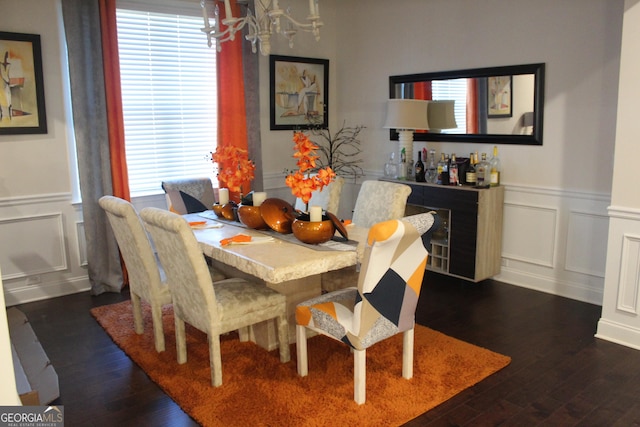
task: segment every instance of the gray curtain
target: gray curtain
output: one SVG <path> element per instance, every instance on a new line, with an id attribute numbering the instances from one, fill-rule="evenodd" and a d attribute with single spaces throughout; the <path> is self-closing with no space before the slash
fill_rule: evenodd
<path id="1" fill-rule="evenodd" d="M 106 194 L 112 194 L 112 187 L 108 131 L 100 29 L 99 0 L 61 0 L 68 56 L 74 128 L 76 143 L 87 255 L 92 295 L 97 295 L 106 292 L 118 292 L 122 289 L 123 278 L 117 244 L 104 212 L 97 203 L 99 198 Z"/>
<path id="2" fill-rule="evenodd" d="M 242 43 L 243 49 L 243 72 L 245 87 L 245 99 L 247 122 L 248 150 L 250 157 L 256 165 L 255 175 L 252 187 L 254 191 L 263 191 L 264 187 L 263 180 L 263 172 L 261 154 L 260 119 L 259 78 L 259 53 L 252 53 L 251 48 L 251 43 L 245 41 Z M 253 3 L 249 2 L 251 8 L 254 15 Z"/>

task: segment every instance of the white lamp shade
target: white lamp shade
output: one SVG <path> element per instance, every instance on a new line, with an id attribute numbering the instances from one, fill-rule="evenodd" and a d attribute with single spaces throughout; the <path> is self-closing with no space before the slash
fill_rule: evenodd
<path id="1" fill-rule="evenodd" d="M 429 123 L 427 119 L 427 109 L 428 101 L 423 100 L 403 99 L 389 99 L 387 102 L 387 114 L 384 128 L 391 128 L 399 130 L 424 130 L 429 129 Z"/>
<path id="2" fill-rule="evenodd" d="M 457 126 L 455 119 L 454 105 L 456 101 L 452 100 L 436 100 L 428 102 L 428 121 L 431 129 L 439 130 L 456 128 Z"/>

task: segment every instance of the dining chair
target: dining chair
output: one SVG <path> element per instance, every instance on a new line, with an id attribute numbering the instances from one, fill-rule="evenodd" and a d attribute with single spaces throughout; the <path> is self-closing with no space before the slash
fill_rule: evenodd
<path id="1" fill-rule="evenodd" d="M 172 293 L 173 301 L 178 364 L 186 363 L 187 357 L 185 322 L 208 334 L 212 386 L 222 385 L 222 374 L 220 340 L 220 335 L 231 331 L 245 328 L 259 322 L 277 320 L 280 361 L 284 364 L 290 360 L 285 296 L 263 285 L 256 284 L 240 278 L 232 278 L 213 283 L 202 255 L 202 251 L 185 218 L 166 210 L 149 207 L 141 210 L 140 214 L 156 245 L 160 259 L 165 269 Z"/>
<path id="2" fill-rule="evenodd" d="M 151 307 L 156 352 L 165 351 L 165 343 L 162 322 L 162 306 L 172 303 L 170 291 L 165 279 L 163 271 L 159 265 L 150 241 L 140 217 L 131 203 L 123 199 L 108 195 L 99 198 L 99 204 L 106 214 L 114 234 L 128 273 L 130 293 L 134 318 L 134 328 L 137 334 L 142 334 L 144 331 L 141 300 L 147 301 Z"/>
<path id="3" fill-rule="evenodd" d="M 402 378 L 410 379 L 413 375 L 413 350 L 415 311 L 419 296 L 427 261 L 429 243 L 432 231 L 437 227 L 438 215 L 430 212 L 375 224 L 369 230 L 364 257 L 358 280 L 357 286 L 331 292 L 298 304 L 296 309 L 297 369 L 299 376 L 308 376 L 308 362 L 306 329 L 311 330 L 346 344 L 351 348 L 354 355 L 354 399 L 359 405 L 366 401 L 366 349 L 374 344 L 397 334 L 403 333 Z"/>
<path id="4" fill-rule="evenodd" d="M 320 191 L 314 191 L 308 205 L 309 207 L 314 206 L 320 206 L 325 211 L 327 211 L 337 215 L 340 203 L 340 198 L 344 184 L 344 178 L 337 176 L 331 183 Z M 294 209 L 305 212 L 308 210 L 306 205 L 300 198 L 296 198 Z"/>
<path id="5" fill-rule="evenodd" d="M 367 228 L 376 223 L 392 219 L 397 219 L 402 218 L 405 214 L 405 209 L 408 197 L 411 192 L 411 187 L 405 184 L 383 181 L 368 180 L 363 182 L 359 191 L 354 208 L 352 219 L 353 224 Z"/>
<path id="6" fill-rule="evenodd" d="M 211 180 L 207 177 L 202 178 L 167 180 L 160 183 L 165 193 L 169 210 L 182 215 L 190 213 L 196 213 L 211 209 L 215 202 L 214 192 Z"/>

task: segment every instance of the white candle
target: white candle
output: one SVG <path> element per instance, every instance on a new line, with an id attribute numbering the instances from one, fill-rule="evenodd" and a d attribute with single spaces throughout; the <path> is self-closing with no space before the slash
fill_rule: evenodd
<path id="1" fill-rule="evenodd" d="M 220 188 L 219 191 L 219 204 L 223 205 L 229 203 L 229 192 L 228 188 Z"/>
<path id="2" fill-rule="evenodd" d="M 315 7 L 315 0 L 309 0 L 310 17 L 315 15 L 314 5 Z"/>
<path id="3" fill-rule="evenodd" d="M 266 192 L 254 192 L 253 195 L 253 205 L 256 207 L 261 206 L 261 205 L 264 201 L 266 198 Z"/>
<path id="4" fill-rule="evenodd" d="M 204 21 L 205 28 L 209 28 L 209 23 L 208 12 L 205 1 L 206 0 L 202 0 L 201 3 L 202 10 Z"/>
<path id="5" fill-rule="evenodd" d="M 310 209 L 310 221 L 313 222 L 318 222 L 322 221 L 322 208 L 319 206 L 312 206 Z"/>

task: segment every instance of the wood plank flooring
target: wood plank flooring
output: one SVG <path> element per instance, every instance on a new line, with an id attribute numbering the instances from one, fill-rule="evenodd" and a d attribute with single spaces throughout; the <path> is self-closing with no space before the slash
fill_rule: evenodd
<path id="1" fill-rule="evenodd" d="M 427 272 L 417 312 L 417 322 L 449 335 L 512 357 L 512 363 L 505 369 L 406 424 L 412 426 L 640 426 L 640 351 L 594 338 L 601 307 L 521 288 L 490 280 L 474 284 Z M 91 307 L 113 303 L 129 297 L 125 294 L 106 294 L 96 297 L 83 293 L 17 306 L 26 314 L 59 376 L 61 398 L 55 403 L 65 405 L 66 426 L 192 426 L 197 425 L 136 366 L 110 339 L 88 312 Z"/>

